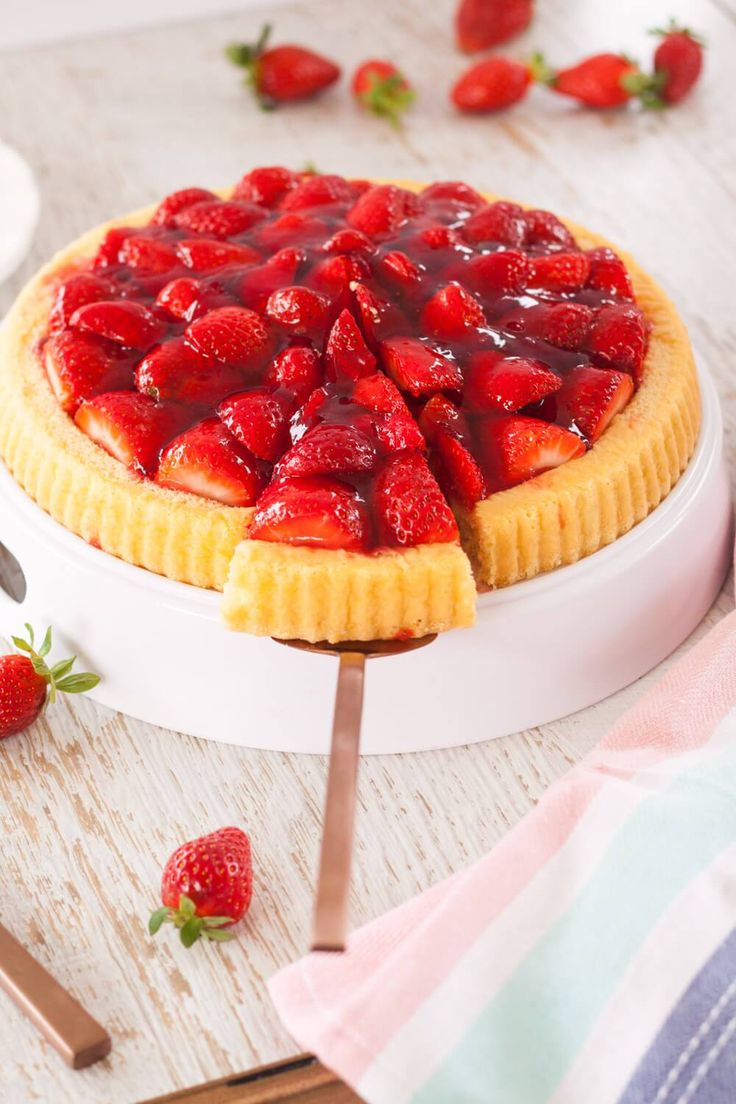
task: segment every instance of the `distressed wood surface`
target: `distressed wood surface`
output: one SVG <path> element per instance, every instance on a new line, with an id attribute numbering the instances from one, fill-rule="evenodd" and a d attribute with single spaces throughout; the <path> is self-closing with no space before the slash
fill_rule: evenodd
<path id="1" fill-rule="evenodd" d="M 736 253 L 734 103 L 735 0 L 618 0 L 544 0 L 532 31 L 512 47 L 518 55 L 543 46 L 553 63 L 573 61 L 587 51 L 622 47 L 639 56 L 652 48 L 643 28 L 679 14 L 711 41 L 707 78 L 698 94 L 672 114 L 586 114 L 538 89 L 517 110 L 497 119 L 459 119 L 446 104 L 446 89 L 465 64 L 447 43 L 452 2 L 327 0 L 279 10 L 279 35 L 321 47 L 350 67 L 367 54 L 394 56 L 416 80 L 421 95 L 402 135 L 356 112 L 341 86 L 318 102 L 269 116 L 256 111 L 221 55 L 224 42 L 253 36 L 259 21 L 252 13 L 4 54 L 0 62 L 0 136 L 23 151 L 38 173 L 43 193 L 43 216 L 32 254 L 22 272 L 0 291 L 0 309 L 6 309 L 23 280 L 51 251 L 96 222 L 188 183 L 226 184 L 254 164 L 283 162 L 360 175 L 458 178 L 565 213 L 630 247 L 670 288 L 719 384 L 732 444 L 736 417 L 732 363 L 736 348 L 731 276 Z M 69 1073 L 21 1017 L 3 1001 L 0 1058 L 3 1104 L 129 1104 L 287 1056 L 295 1049 L 270 1005 L 263 981 L 306 949 L 325 772 L 325 761 L 218 746 L 151 727 L 83 701 L 59 706 L 26 735 L 0 748 L 0 918 L 107 1025 L 115 1041 L 112 1056 L 83 1073 Z M 538 729 L 467 749 L 364 761 L 361 773 L 353 913 L 356 924 L 370 919 L 483 854 L 658 676 L 655 672 L 595 708 Z M 254 906 L 234 943 L 185 951 L 167 934 L 152 942 L 143 928 L 164 859 L 179 841 L 231 821 L 249 828 L 257 861 Z M 694 637 L 732 608 L 730 584 Z"/>

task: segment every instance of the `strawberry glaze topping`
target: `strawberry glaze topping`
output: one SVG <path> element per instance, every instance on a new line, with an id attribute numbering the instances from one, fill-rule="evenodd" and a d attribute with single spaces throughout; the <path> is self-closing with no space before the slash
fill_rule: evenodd
<path id="1" fill-rule="evenodd" d="M 417 195 L 396 187 L 261 167 L 245 176 L 229 201 L 192 187 L 165 198 L 147 226 L 109 230 L 93 260 L 58 284 L 42 355 L 51 384 L 62 407 L 96 443 L 142 478 L 234 506 L 256 506 L 249 534 L 257 539 L 359 551 L 458 539 L 458 531 L 447 501 L 472 504 L 585 453 L 629 400 L 642 375 L 649 329 L 634 300 L 630 277 L 621 259 L 609 249 L 582 250 L 555 215 L 505 202 L 488 204 L 469 186 L 453 182 L 432 185 Z"/>

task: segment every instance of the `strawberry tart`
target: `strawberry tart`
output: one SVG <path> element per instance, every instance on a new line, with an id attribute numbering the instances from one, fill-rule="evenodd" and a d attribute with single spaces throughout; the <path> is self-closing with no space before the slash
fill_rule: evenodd
<path id="1" fill-rule="evenodd" d="M 669 300 L 635 262 L 587 231 L 545 212 L 486 196 L 461 183 L 373 183 L 270 167 L 252 170 L 227 194 L 188 187 L 148 209 L 93 230 L 59 254 L 25 287 L 6 321 L 0 354 L 0 454 L 18 482 L 56 520 L 105 552 L 182 582 L 223 591 L 224 620 L 232 628 L 257 634 L 329 641 L 420 635 L 473 623 L 476 587 L 501 587 L 575 561 L 613 541 L 647 515 L 670 491 L 693 453 L 700 422 L 699 390 L 687 332 Z"/>

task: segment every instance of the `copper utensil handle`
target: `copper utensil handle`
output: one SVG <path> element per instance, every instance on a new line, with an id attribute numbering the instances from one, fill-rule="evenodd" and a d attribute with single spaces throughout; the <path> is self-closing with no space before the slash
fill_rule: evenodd
<path id="1" fill-rule="evenodd" d="M 57 1051 L 68 1065 L 75 1069 L 82 1069 L 107 1056 L 111 1049 L 111 1040 L 104 1028 L 56 981 L 0 923 L 0 985 Z"/>
<path id="2" fill-rule="evenodd" d="M 347 937 L 351 862 L 352 858 L 365 665 L 365 655 L 357 652 L 340 652 L 339 667 L 327 787 L 323 833 L 313 927 L 312 950 L 344 951 Z"/>

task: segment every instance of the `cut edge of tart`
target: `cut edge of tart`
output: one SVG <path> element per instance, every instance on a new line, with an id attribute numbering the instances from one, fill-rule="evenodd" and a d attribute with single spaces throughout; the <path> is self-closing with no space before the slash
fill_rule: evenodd
<path id="1" fill-rule="evenodd" d="M 700 423 L 700 400 L 694 363 L 684 323 L 662 291 L 631 257 L 617 249 L 631 276 L 637 302 L 652 327 L 640 386 L 632 399 L 586 454 L 467 507 L 453 501 L 463 547 L 450 541 L 366 553 L 302 547 L 246 538 L 254 509 L 224 504 L 139 479 L 79 429 L 58 403 L 39 355 L 57 280 L 83 268 L 110 228 L 147 224 L 154 206 L 112 221 L 84 235 L 54 257 L 24 289 L 8 317 L 0 337 L 0 453 L 17 481 L 52 517 L 90 543 L 122 559 L 178 581 L 224 591 L 223 614 L 230 627 L 256 633 L 313 640 L 369 639 L 407 633 L 417 635 L 472 624 L 475 594 L 471 565 L 480 586 L 506 585 L 573 562 L 611 542 L 641 520 L 668 494 L 693 453 Z M 582 249 L 608 246 L 609 242 L 563 219 Z M 417 192 L 422 185 L 396 180 L 397 185 Z"/>

